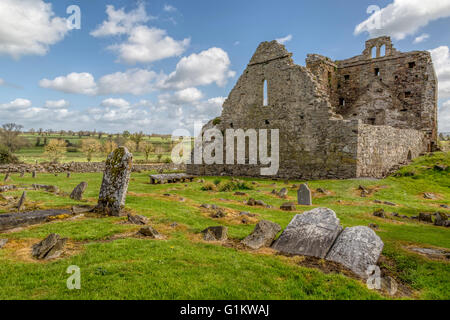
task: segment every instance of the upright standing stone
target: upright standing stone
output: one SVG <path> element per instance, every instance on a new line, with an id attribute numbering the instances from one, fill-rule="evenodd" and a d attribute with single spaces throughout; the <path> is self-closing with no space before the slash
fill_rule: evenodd
<path id="1" fill-rule="evenodd" d="M 335 240 L 343 229 L 340 225 L 340 221 L 333 210 L 326 208 L 317 208 L 310 211 L 295 216 L 278 239 L 273 246 L 274 249 L 284 253 L 311 256 L 319 258 L 324 258 L 332 246 Z"/>
<path id="2" fill-rule="evenodd" d="M 17 205 L 17 208 L 19 212 L 23 210 L 25 206 L 23 205 L 25 205 L 26 197 L 26 191 L 24 191 Z"/>
<path id="3" fill-rule="evenodd" d="M 21 171 L 20 176 L 20 178 L 23 178 L 25 174 L 25 172 L 23 171 Z"/>
<path id="4" fill-rule="evenodd" d="M 71 173 L 69 172 L 68 171 L 66 177 L 69 178 L 71 177 Z"/>
<path id="5" fill-rule="evenodd" d="M 83 197 L 83 195 L 88 185 L 86 182 L 81 182 L 78 186 L 74 188 L 74 189 L 70 195 L 70 198 L 76 200 L 81 201 Z"/>
<path id="6" fill-rule="evenodd" d="M 107 215 L 120 216 L 124 207 L 129 182 L 132 168 L 132 155 L 127 148 L 122 146 L 111 153 L 106 160 L 102 183 L 99 196 L 98 204 L 96 210 Z"/>
<path id="7" fill-rule="evenodd" d="M 36 171 L 32 171 L 32 178 L 36 178 Z"/>
<path id="8" fill-rule="evenodd" d="M 4 179 L 4 182 L 8 182 L 10 179 L 10 174 L 11 173 L 7 172 Z"/>
<path id="9" fill-rule="evenodd" d="M 311 192 L 307 185 L 306 184 L 302 184 L 298 190 L 297 192 L 298 200 L 298 204 L 301 205 L 308 205 L 306 206 L 312 205 L 312 199 Z"/>
<path id="10" fill-rule="evenodd" d="M 360 276 L 364 278 L 369 276 L 365 273 L 371 265 L 376 265 L 383 248 L 384 244 L 383 242 L 373 230 L 364 226 L 346 228 L 340 235 L 331 249 L 326 258 L 328 260 L 340 263 L 347 267 Z"/>

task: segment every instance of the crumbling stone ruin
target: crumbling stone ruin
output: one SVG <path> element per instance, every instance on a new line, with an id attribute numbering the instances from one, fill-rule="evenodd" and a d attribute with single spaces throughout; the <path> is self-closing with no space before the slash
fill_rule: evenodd
<path id="1" fill-rule="evenodd" d="M 276 41 L 261 43 L 257 49 L 246 69 L 224 103 L 221 117 L 209 122 L 203 129 L 216 128 L 223 133 L 228 129 L 279 129 L 279 143 L 280 167 L 275 177 L 285 179 L 321 179 L 332 178 L 385 177 L 394 169 L 426 152 L 435 151 L 437 147 L 437 80 L 430 53 L 426 51 L 400 52 L 393 48 L 390 37 L 380 37 L 366 42 L 366 47 L 361 55 L 345 60 L 338 61 L 316 54 L 308 55 L 305 67 L 294 64 L 290 53 Z M 247 164 L 187 164 L 187 174 L 206 175 L 261 176 L 260 169 L 265 167 L 260 161 L 255 165 L 249 165 L 249 157 L 246 151 Z"/>

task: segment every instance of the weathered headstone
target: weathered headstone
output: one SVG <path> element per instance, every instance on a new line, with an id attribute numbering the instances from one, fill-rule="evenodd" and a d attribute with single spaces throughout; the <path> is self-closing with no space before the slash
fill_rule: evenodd
<path id="1" fill-rule="evenodd" d="M 203 235 L 203 239 L 207 241 L 222 241 L 227 240 L 228 235 L 227 237 L 228 228 L 223 226 L 218 226 L 214 227 L 209 227 L 206 229 L 202 231 Z"/>
<path id="2" fill-rule="evenodd" d="M 0 239 L 0 249 L 1 249 L 5 246 L 8 241 L 8 239 Z"/>
<path id="3" fill-rule="evenodd" d="M 281 227 L 277 224 L 273 222 L 265 220 L 262 220 L 256 225 L 254 231 L 242 241 L 243 244 L 255 250 L 264 247 L 270 246 L 274 240 L 277 234 L 281 231 Z"/>
<path id="4" fill-rule="evenodd" d="M 302 184 L 298 190 L 297 192 L 298 200 L 298 204 L 301 205 L 308 205 L 306 206 L 312 205 L 312 200 L 311 191 L 306 184 Z"/>
<path id="5" fill-rule="evenodd" d="M 161 239 L 162 237 L 155 229 L 150 226 L 146 226 L 146 227 L 141 228 L 138 233 L 141 235 L 155 239 Z"/>
<path id="6" fill-rule="evenodd" d="M 320 258 L 324 258 L 333 244 L 335 240 L 342 230 L 340 225 L 340 221 L 333 210 L 326 208 L 317 208 L 310 211 L 297 215 L 294 217 L 273 246 L 274 249 L 284 253 L 312 256 Z"/>
<path id="7" fill-rule="evenodd" d="M 124 147 L 120 147 L 109 155 L 106 161 L 104 174 L 100 191 L 98 203 L 96 210 L 101 213 L 114 216 L 121 216 L 125 203 L 126 195 L 130 178 L 132 167 L 132 154 Z"/>
<path id="8" fill-rule="evenodd" d="M 137 225 L 146 225 L 149 221 L 147 217 L 140 215 L 136 215 L 128 214 L 127 219 L 129 223 Z"/>
<path id="9" fill-rule="evenodd" d="M 32 256 L 39 260 L 46 259 L 44 260 L 53 259 L 59 257 L 63 252 L 63 250 L 67 241 L 67 238 L 62 238 L 56 234 L 51 234 L 46 238 L 32 247 Z"/>
<path id="10" fill-rule="evenodd" d="M 71 177 L 71 173 L 69 172 L 68 171 L 66 177 L 69 178 Z"/>
<path id="11" fill-rule="evenodd" d="M 86 182 L 81 182 L 80 184 L 76 186 L 70 195 L 70 198 L 76 200 L 81 201 L 83 197 L 83 195 L 88 185 Z"/>
<path id="12" fill-rule="evenodd" d="M 26 191 L 24 191 L 21 196 L 17 205 L 17 208 L 19 212 L 23 210 L 25 207 L 26 195 L 27 195 Z"/>
<path id="13" fill-rule="evenodd" d="M 10 174 L 11 173 L 7 172 L 4 178 L 4 182 L 6 182 L 10 181 Z"/>
<path id="14" fill-rule="evenodd" d="M 369 277 L 366 273 L 370 265 L 376 265 L 384 245 L 383 242 L 373 230 L 364 226 L 358 226 L 356 227 L 346 228 L 339 236 L 330 251 L 327 255 L 326 259 L 332 261 L 340 263 L 350 269 L 358 275 L 364 278 Z"/>
<path id="15" fill-rule="evenodd" d="M 37 171 L 32 171 L 32 178 L 36 178 L 36 174 L 37 176 L 36 172 Z"/>
<path id="16" fill-rule="evenodd" d="M 288 190 L 286 188 L 282 188 L 278 194 L 278 196 L 282 198 L 286 198 L 286 197 L 288 194 Z"/>
<path id="17" fill-rule="evenodd" d="M 295 211 L 296 209 L 296 205 L 294 203 L 288 202 L 290 203 L 285 203 L 280 206 L 280 209 L 284 211 Z"/>
<path id="18" fill-rule="evenodd" d="M 440 212 L 436 212 L 435 215 L 435 220 L 434 224 L 437 226 L 444 226 L 448 220 L 448 218 L 446 214 Z"/>

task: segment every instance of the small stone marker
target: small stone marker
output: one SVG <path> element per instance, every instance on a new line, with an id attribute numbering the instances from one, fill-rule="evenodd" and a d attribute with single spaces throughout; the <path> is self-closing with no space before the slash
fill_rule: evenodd
<path id="1" fill-rule="evenodd" d="M 274 249 L 284 253 L 311 256 L 319 258 L 324 258 L 332 246 L 334 242 L 343 229 L 340 225 L 340 221 L 333 210 L 326 208 L 317 208 L 310 211 L 297 215 L 294 217 L 273 246 Z"/>
<path id="2" fill-rule="evenodd" d="M 69 178 L 71 177 L 71 173 L 69 172 L 68 171 L 66 177 Z"/>
<path id="3" fill-rule="evenodd" d="M 0 239 L 0 249 L 1 249 L 5 246 L 8 241 L 8 239 Z"/>
<path id="4" fill-rule="evenodd" d="M 223 226 L 217 226 L 215 227 L 209 227 L 206 229 L 202 231 L 203 235 L 203 239 L 207 241 L 222 241 L 227 240 L 228 236 L 227 237 L 228 228 Z"/>
<path id="5" fill-rule="evenodd" d="M 21 196 L 19 201 L 17 205 L 17 208 L 19 212 L 23 210 L 25 207 L 26 195 L 27 195 L 26 191 L 24 191 Z"/>
<path id="6" fill-rule="evenodd" d="M 265 220 L 262 220 L 256 225 L 254 231 L 242 241 L 242 243 L 252 249 L 256 250 L 262 247 L 267 247 L 271 245 L 275 238 L 277 234 L 281 231 L 281 227 L 277 224 L 273 222 Z"/>
<path id="7" fill-rule="evenodd" d="M 83 195 L 88 185 L 86 182 L 81 182 L 77 187 L 76 186 L 70 195 L 70 198 L 79 201 L 81 201 L 83 197 Z"/>
<path id="8" fill-rule="evenodd" d="M 32 178 L 36 178 L 36 171 L 32 171 Z"/>
<path id="9" fill-rule="evenodd" d="M 296 211 L 296 206 L 295 204 L 290 202 L 291 203 L 285 203 L 280 206 L 280 209 L 284 211 Z"/>
<path id="10" fill-rule="evenodd" d="M 282 188 L 278 194 L 278 196 L 282 198 L 286 198 L 286 197 L 288 194 L 288 190 L 286 188 Z"/>
<path id="11" fill-rule="evenodd" d="M 63 253 L 63 250 L 67 241 L 67 238 L 60 238 L 60 236 L 56 234 L 50 234 L 49 236 L 40 242 L 32 246 L 32 256 L 39 260 L 43 260 L 43 259 L 47 260 L 57 258 Z"/>
<path id="12" fill-rule="evenodd" d="M 105 166 L 102 183 L 99 196 L 98 204 L 96 210 L 101 213 L 114 216 L 121 216 L 125 203 L 126 195 L 130 178 L 132 167 L 132 159 L 133 157 L 126 147 L 119 147 L 108 156 Z"/>
<path id="13" fill-rule="evenodd" d="M 10 181 L 10 174 L 11 173 L 7 172 L 4 179 L 4 182 L 6 182 Z"/>
<path id="14" fill-rule="evenodd" d="M 25 174 L 25 172 L 23 171 L 21 171 L 20 176 L 20 178 L 23 178 Z"/>
<path id="15" fill-rule="evenodd" d="M 149 222 L 148 218 L 141 215 L 136 215 L 128 214 L 127 218 L 129 223 L 137 225 L 145 225 Z"/>
<path id="16" fill-rule="evenodd" d="M 141 235 L 155 239 L 161 239 L 162 237 L 155 229 L 150 226 L 146 226 L 146 227 L 141 228 L 138 233 Z"/>
<path id="17" fill-rule="evenodd" d="M 306 184 L 302 184 L 298 190 L 297 192 L 298 200 L 298 204 L 300 205 L 304 205 L 308 206 L 312 205 L 312 199 L 311 192 L 307 185 Z"/>
<path id="18" fill-rule="evenodd" d="M 355 227 L 346 228 L 339 236 L 325 259 L 340 263 L 347 267 L 363 278 L 367 278 L 369 276 L 365 273 L 371 265 L 376 265 L 383 248 L 384 244 L 377 234 L 370 228 L 363 226 L 359 226 Z"/>

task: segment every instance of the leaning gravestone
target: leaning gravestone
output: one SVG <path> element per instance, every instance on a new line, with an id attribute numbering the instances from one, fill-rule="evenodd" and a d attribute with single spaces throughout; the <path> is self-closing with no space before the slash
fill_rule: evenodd
<path id="1" fill-rule="evenodd" d="M 301 205 L 308 205 L 306 206 L 312 205 L 312 199 L 311 192 L 307 185 L 306 184 L 302 184 L 298 190 L 297 192 L 298 200 L 298 204 Z"/>
<path id="2" fill-rule="evenodd" d="M 319 258 L 324 258 L 332 246 L 334 242 L 343 229 L 340 225 L 340 221 L 333 210 L 326 208 L 317 208 L 310 211 L 295 216 L 278 239 L 273 246 L 274 249 L 284 253 L 291 254 L 311 256 Z"/>
<path id="3" fill-rule="evenodd" d="M 102 183 L 99 196 L 98 204 L 95 210 L 101 213 L 114 216 L 120 216 L 124 207 L 129 182 L 132 168 L 132 155 L 127 148 L 122 146 L 111 153 L 106 160 Z"/>
<path id="4" fill-rule="evenodd" d="M 39 260 L 43 260 L 43 259 L 47 260 L 57 258 L 62 254 L 68 238 L 62 238 L 57 234 L 51 234 L 46 238 L 32 247 L 32 256 Z"/>
<path id="5" fill-rule="evenodd" d="M 22 194 L 22 195 L 17 205 L 17 208 L 19 212 L 23 210 L 25 206 L 26 196 L 27 194 L 25 190 Z"/>
<path id="6" fill-rule="evenodd" d="M 278 233 L 281 231 L 281 227 L 277 224 L 273 222 L 265 220 L 261 220 L 256 226 L 253 232 L 242 241 L 242 243 L 250 248 L 255 250 L 266 246 L 270 246 Z"/>
<path id="7" fill-rule="evenodd" d="M 88 185 L 86 182 L 81 182 L 77 187 L 76 186 L 70 195 L 70 198 L 76 200 L 81 201 L 83 197 L 83 195 Z"/>
<path id="8" fill-rule="evenodd" d="M 331 249 L 326 258 L 328 260 L 340 263 L 352 270 L 352 271 L 365 279 L 369 276 L 365 273 L 371 265 L 376 265 L 384 245 L 382 241 L 372 229 L 363 226 L 346 228 L 340 235 Z"/>

